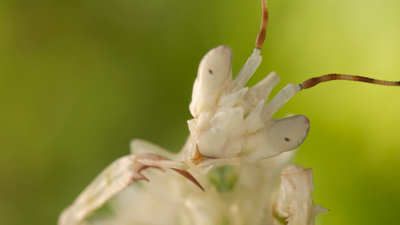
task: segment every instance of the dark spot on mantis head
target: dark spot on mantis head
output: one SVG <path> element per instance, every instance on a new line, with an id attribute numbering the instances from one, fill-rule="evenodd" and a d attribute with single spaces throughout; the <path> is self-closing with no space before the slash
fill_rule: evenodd
<path id="1" fill-rule="evenodd" d="M 286 142 L 290 142 L 290 138 L 286 137 L 284 137 L 284 139 Z"/>
<path id="2" fill-rule="evenodd" d="M 211 74 L 213 74 L 213 70 L 211 69 L 208 70 L 209 74 L 213 75 Z"/>

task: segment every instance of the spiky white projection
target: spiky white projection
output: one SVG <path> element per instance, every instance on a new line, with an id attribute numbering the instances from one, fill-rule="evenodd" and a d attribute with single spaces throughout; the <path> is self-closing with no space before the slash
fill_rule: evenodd
<path id="1" fill-rule="evenodd" d="M 102 224 L 107 225 L 250 225 L 312 225 L 317 214 L 324 209 L 313 204 L 312 197 L 313 184 L 311 170 L 290 164 L 294 151 L 306 138 L 309 128 L 309 121 L 305 116 L 297 115 L 279 119 L 273 119 L 273 115 L 290 99 L 299 91 L 329 80 L 351 80 L 384 85 L 399 86 L 400 82 L 384 81 L 361 76 L 337 74 L 329 74 L 309 79 L 300 84 L 288 84 L 272 98 L 267 98 L 275 85 L 279 82 L 279 78 L 275 73 L 271 73 L 252 87 L 245 86 L 261 62 L 261 49 L 265 39 L 268 16 L 265 0 L 262 0 L 262 24 L 256 43 L 256 47 L 236 77 L 232 77 L 231 59 L 232 55 L 230 48 L 223 46 L 216 47 L 208 52 L 201 61 L 194 85 L 190 110 L 193 117 L 188 123 L 190 134 L 184 146 L 178 154 L 173 154 L 153 144 L 140 140 L 132 140 L 130 154 L 115 161 L 96 178 L 60 216 L 58 225 Z M 114 211 L 113 215 L 89 219 L 95 211 L 109 201 Z"/>

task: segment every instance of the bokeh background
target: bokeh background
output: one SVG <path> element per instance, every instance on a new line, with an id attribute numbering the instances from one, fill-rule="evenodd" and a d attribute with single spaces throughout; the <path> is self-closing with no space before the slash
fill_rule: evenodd
<path id="1" fill-rule="evenodd" d="M 238 70 L 252 49 L 259 24 L 259 0 L 209 0 L 195 1 L 173 0 L 115 0 L 111 1 L 75 0 L 41 1 L 1 0 L 0 8 L 0 225 L 32 225 L 55 224 L 59 212 L 74 199 L 96 174 L 114 159 L 129 152 L 129 141 L 136 137 L 147 139 L 173 150 L 179 149 L 188 133 L 185 121 L 190 118 L 188 110 L 192 85 L 200 58 L 207 50 L 220 44 L 232 46 L 234 53 L 234 71 Z M 331 210 L 319 218 L 319 224 L 330 225 L 343 224 L 362 225 L 397 225 L 400 206 L 400 136 L 400 88 L 390 88 L 346 82 L 333 82 L 299 93 L 279 114 L 298 113 L 307 115 L 313 124 L 308 138 L 298 153 L 295 161 L 314 170 L 316 201 Z M 332 72 L 363 74 L 390 80 L 400 79 L 400 0 L 270 0 L 270 27 L 264 54 L 264 62 L 251 83 L 259 80 L 271 70 L 277 71 L 283 79 L 279 87 L 288 82 L 299 82 L 311 76 Z"/>

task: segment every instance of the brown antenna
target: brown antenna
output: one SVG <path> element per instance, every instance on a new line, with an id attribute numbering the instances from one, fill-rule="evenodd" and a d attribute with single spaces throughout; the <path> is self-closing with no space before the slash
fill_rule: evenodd
<path id="1" fill-rule="evenodd" d="M 331 73 L 332 74 L 321 75 L 323 76 L 313 77 L 311 78 L 306 80 L 300 84 L 301 89 L 307 89 L 315 86 L 323 82 L 326 82 L 336 80 L 344 80 L 362 82 L 380 85 L 389 86 L 400 86 L 400 81 L 390 81 L 375 79 L 364 76 L 343 74 Z"/>
<path id="2" fill-rule="evenodd" d="M 257 36 L 256 43 L 256 48 L 258 49 L 262 49 L 264 42 L 266 38 L 268 21 L 268 12 L 266 0 L 261 0 L 262 14 L 261 23 L 259 32 Z"/>

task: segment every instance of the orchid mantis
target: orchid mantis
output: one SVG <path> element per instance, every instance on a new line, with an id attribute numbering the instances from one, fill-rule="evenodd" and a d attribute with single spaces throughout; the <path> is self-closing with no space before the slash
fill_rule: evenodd
<path id="1" fill-rule="evenodd" d="M 255 49 L 233 80 L 231 64 L 232 51 L 228 46 L 219 46 L 209 51 L 201 60 L 193 89 L 190 111 L 193 118 L 188 121 L 190 134 L 181 152 L 175 155 L 160 147 L 142 140 L 134 140 L 131 144 L 131 153 L 116 160 L 97 177 L 60 216 L 58 225 L 75 225 L 90 224 L 87 219 L 96 210 L 114 197 L 117 207 L 123 205 L 125 214 L 105 220 L 102 224 L 229 224 L 237 225 L 246 224 L 265 224 L 312 225 L 317 214 L 324 210 L 312 202 L 312 175 L 311 170 L 292 165 L 290 161 L 293 156 L 293 151 L 301 145 L 307 136 L 310 125 L 309 120 L 301 114 L 279 119 L 273 119 L 274 114 L 287 102 L 300 91 L 310 88 L 322 82 L 333 80 L 353 80 L 383 85 L 400 86 L 399 82 L 382 81 L 360 76 L 337 74 L 329 74 L 309 79 L 299 84 L 288 84 L 270 99 L 270 93 L 280 80 L 274 71 L 250 88 L 246 85 L 261 63 L 262 59 L 261 52 L 267 32 L 268 14 L 266 0 L 261 0 L 262 12 L 261 28 L 257 37 Z M 209 177 L 213 173 L 223 177 L 217 168 L 228 168 L 232 173 L 232 184 L 228 192 L 220 191 Z M 140 189 L 134 186 L 138 183 L 144 183 Z"/>

